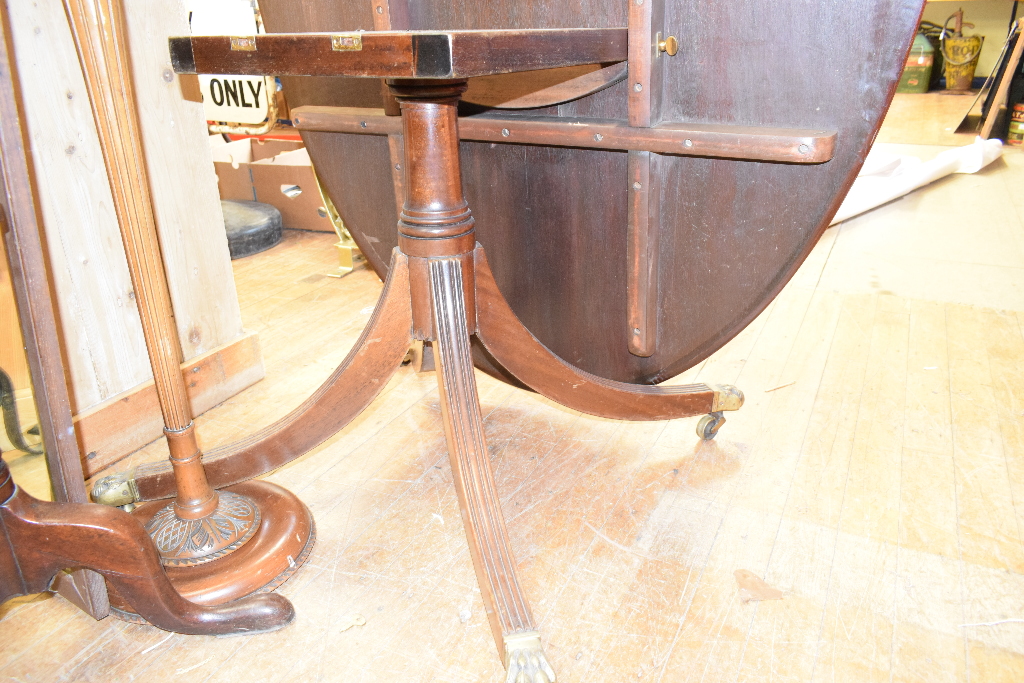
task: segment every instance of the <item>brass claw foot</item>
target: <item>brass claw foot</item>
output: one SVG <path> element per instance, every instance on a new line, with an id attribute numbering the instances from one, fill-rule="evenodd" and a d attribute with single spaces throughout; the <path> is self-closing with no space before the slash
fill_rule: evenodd
<path id="1" fill-rule="evenodd" d="M 539 633 L 532 631 L 512 634 L 504 637 L 506 656 L 506 683 L 554 683 L 556 679 L 554 671 L 548 662 L 543 651 Z"/>

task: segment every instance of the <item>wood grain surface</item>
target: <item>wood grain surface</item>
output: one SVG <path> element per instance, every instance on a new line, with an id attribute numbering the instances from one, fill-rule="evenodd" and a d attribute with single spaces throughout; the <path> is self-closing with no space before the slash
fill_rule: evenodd
<path id="1" fill-rule="evenodd" d="M 75 416 L 76 431 L 83 467 L 88 478 L 164 434 L 158 397 L 152 380 L 115 396 Z M 258 335 L 248 333 L 225 346 L 182 363 L 180 368 L 193 415 L 199 414 L 228 399 L 265 377 Z"/>
<path id="2" fill-rule="evenodd" d="M 12 35 L 8 5 L 0 2 L 0 182 L 4 191 L 0 197 L 0 230 L 4 243 L 11 286 L 17 306 L 17 314 L 45 451 L 45 461 L 53 499 L 60 503 L 87 503 L 88 499 L 72 421 L 70 396 L 65 376 L 64 358 L 58 334 L 57 318 L 43 245 L 42 227 L 38 222 L 36 186 L 33 181 L 27 132 L 22 112 L 24 92 L 18 87 L 15 51 L 9 40 Z M 93 618 L 101 619 L 110 612 L 102 577 L 90 571 L 77 571 L 60 577 L 54 587 Z M 0 462 L 0 478 L 9 480 L 7 465 Z"/>
<path id="3" fill-rule="evenodd" d="M 62 337 L 67 359 L 75 415 L 151 379 L 141 328 L 90 105 L 63 4 L 12 2 L 10 6 L 12 41 L 18 64 L 33 167 L 39 181 L 38 202 L 46 233 L 45 247 L 52 270 Z M 187 32 L 187 17 L 177 2 L 156 4 L 126 0 L 130 55 L 148 173 L 153 180 L 154 206 L 176 314 L 177 333 L 185 359 L 199 356 L 241 338 L 243 332 L 207 140 L 201 103 L 184 101 L 166 50 L 166 35 Z"/>
<path id="4" fill-rule="evenodd" d="M 371 318 L 350 353 L 323 384 L 295 409 L 269 426 L 253 432 L 236 442 L 208 451 L 204 457 L 204 466 L 211 485 L 216 488 L 238 483 L 270 472 L 286 464 L 328 439 L 359 415 L 386 385 L 391 376 L 400 365 L 412 341 L 408 267 L 406 256 L 396 252 L 392 270 L 393 276 L 382 294 Z M 161 462 L 139 467 L 135 479 L 141 500 L 156 500 L 174 495 L 174 477 L 169 463 Z"/>
<path id="5" fill-rule="evenodd" d="M 122 510 L 100 505 L 36 500 L 17 487 L 5 462 L 0 461 L 0 536 L 5 542 L 0 551 L 0 602 L 19 596 L 40 592 L 49 587 L 55 575 L 69 567 L 85 567 L 100 573 L 150 623 L 162 629 L 195 635 L 249 634 L 277 629 L 292 621 L 296 612 L 287 599 L 278 594 L 259 594 L 217 606 L 201 606 L 184 599 L 175 589 L 164 572 L 159 555 L 143 526 Z"/>
<path id="6" fill-rule="evenodd" d="M 485 436 L 522 581 L 560 679 L 695 683 L 894 680 L 1014 682 L 1024 677 L 1024 650 L 1018 622 L 999 623 L 1023 614 L 1024 581 L 1022 432 L 1024 295 L 990 287 L 993 281 L 1010 288 L 1024 266 L 1022 196 L 1011 191 L 1024 179 L 1024 154 L 1013 150 L 983 175 L 959 175 L 827 231 L 798 273 L 765 312 L 722 350 L 669 384 L 726 381 L 745 388 L 747 401 L 710 444 L 697 444 L 694 418 L 665 422 L 627 423 L 586 416 L 477 373 Z M 210 683 L 350 679 L 376 683 L 411 680 L 505 683 L 470 560 L 443 434 L 436 376 L 402 367 L 364 414 L 321 447 L 267 478 L 297 492 L 316 516 L 320 538 L 309 561 L 281 591 L 297 606 L 296 622 L 279 633 L 247 639 L 192 638 L 112 620 L 95 621 L 61 599 L 12 600 L 0 613 L 0 676 L 24 680 L 181 680 L 183 669 L 200 664 Z M 337 266 L 330 235 L 286 231 L 281 246 L 234 264 L 247 328 L 260 332 L 268 378 L 197 419 L 207 446 L 235 441 L 301 403 L 343 360 L 370 318 L 382 284 L 364 265 L 341 281 L 325 276 Z M 742 603 L 734 573 L 745 568 L 785 594 L 780 601 Z M 119 467 L 166 459 L 166 446 L 157 441 Z M 998 310 L 978 304 L 988 296 L 1002 302 Z M 980 236 L 972 217 L 993 227 Z M 347 629 L 356 614 L 367 622 Z"/>
<path id="7" fill-rule="evenodd" d="M 237 48 L 237 38 L 222 36 L 175 37 L 170 39 L 171 56 L 177 73 L 370 77 L 375 78 L 459 78 L 582 65 L 626 61 L 626 30 L 621 26 L 599 29 L 537 29 L 506 31 L 387 31 L 332 33 L 293 33 L 275 32 L 246 38 L 245 49 Z"/>
<path id="8" fill-rule="evenodd" d="M 636 385 L 611 381 L 579 370 L 551 353 L 519 321 L 499 291 L 482 249 L 476 251 L 477 318 L 478 336 L 495 360 L 533 390 L 564 406 L 590 414 L 613 419 L 646 420 L 660 420 L 705 414 L 714 410 L 714 391 L 707 385 L 658 386 Z"/>
<path id="9" fill-rule="evenodd" d="M 499 114 L 460 117 L 459 134 L 461 140 L 487 141 L 505 144 L 525 144 L 626 151 L 644 151 L 693 156 L 798 163 L 821 163 L 831 160 L 837 133 L 828 131 L 744 126 L 664 123 L 655 127 L 637 128 L 616 120 L 523 115 L 508 117 Z M 292 109 L 294 126 L 301 131 L 336 132 L 362 134 L 394 134 L 401 126 L 396 119 L 377 109 L 303 106 Z"/>
<path id="10" fill-rule="evenodd" d="M 454 480 L 473 562 L 491 629 L 501 659 L 505 658 L 505 635 L 536 630 L 529 604 L 518 576 L 517 562 L 512 550 L 495 483 L 485 436 L 467 331 L 467 309 L 463 296 L 462 259 L 434 259 L 429 262 L 430 290 L 434 302 L 434 321 L 438 387 L 445 433 Z"/>
<path id="11" fill-rule="evenodd" d="M 152 373 L 166 430 L 179 431 L 191 426 L 192 414 L 180 368 L 182 357 L 157 230 L 133 83 L 124 11 L 121 0 L 66 0 L 65 4 L 95 123 L 142 326 Z"/>
<path id="12" fill-rule="evenodd" d="M 655 353 L 646 359 L 630 354 L 626 288 L 627 169 L 625 152 L 464 141 L 461 145 L 466 192 L 498 283 L 519 318 L 546 347 L 589 372 L 620 381 L 648 383 L 663 380 L 698 362 L 741 331 L 788 281 L 830 219 L 861 164 L 893 92 L 922 7 L 920 0 L 863 0 L 842 6 L 763 2 L 717 5 L 680 1 L 665 3 L 662 31 L 683 36 L 678 56 L 660 59 L 661 83 L 652 95 L 659 108 L 651 126 L 666 122 L 837 131 L 833 158 L 816 166 L 667 155 L 661 163 L 658 336 Z M 369 157 L 374 143 L 341 134 L 304 133 L 311 156 L 346 223 L 378 272 L 386 270 L 386 255 L 395 241 L 394 220 L 381 207 L 376 177 L 388 166 Z M 626 25 L 626 5 L 594 1 L 574 4 L 532 2 L 470 5 L 462 3 L 417 4 L 408 11 L 411 29 L 606 27 Z M 268 31 L 324 31 L 372 29 L 372 7 L 361 3 L 309 2 L 297 13 L 287 3 L 270 1 L 261 5 Z M 627 120 L 628 83 L 622 82 L 590 96 L 530 114 Z M 380 100 L 342 91 L 339 82 L 298 84 L 293 105 L 381 106 Z M 357 159 L 360 175 L 345 167 Z M 847 22 L 851 12 L 865 21 Z M 286 91 L 298 79 L 285 79 Z"/>

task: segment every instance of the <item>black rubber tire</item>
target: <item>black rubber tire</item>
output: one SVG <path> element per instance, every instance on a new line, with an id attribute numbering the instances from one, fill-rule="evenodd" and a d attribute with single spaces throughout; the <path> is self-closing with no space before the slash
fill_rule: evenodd
<path id="1" fill-rule="evenodd" d="M 280 211 L 271 205 L 253 201 L 222 200 L 221 203 L 229 246 L 230 258 L 234 260 L 262 252 L 278 244 L 282 238 L 282 217 Z"/>

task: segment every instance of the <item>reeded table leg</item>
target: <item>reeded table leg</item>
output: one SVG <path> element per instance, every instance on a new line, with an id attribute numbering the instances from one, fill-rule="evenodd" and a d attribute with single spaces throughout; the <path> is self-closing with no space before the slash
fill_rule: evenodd
<path id="1" fill-rule="evenodd" d="M 447 444 L 467 538 L 490 626 L 511 683 L 550 683 L 556 676 L 545 658 L 526 597 L 521 589 L 492 473 L 479 407 L 469 335 L 476 331 L 474 259 L 474 220 L 462 192 L 459 156 L 456 105 L 466 86 L 465 80 L 388 82 L 401 105 L 405 143 L 406 196 L 399 224 L 399 249 L 409 257 L 410 285 L 414 337 L 434 341 L 437 372 Z"/>
<path id="2" fill-rule="evenodd" d="M 430 288 L 433 304 L 436 359 L 445 432 L 465 529 L 491 629 L 506 664 L 508 681 L 528 681 L 539 683 L 555 680 L 555 675 L 545 658 L 528 603 L 520 586 L 494 481 L 479 408 L 479 402 L 469 342 L 461 259 L 429 259 Z"/>
<path id="3" fill-rule="evenodd" d="M 739 410 L 744 400 L 742 392 L 730 385 L 689 384 L 668 386 L 626 384 L 591 375 L 569 364 L 544 346 L 518 319 L 498 289 L 482 247 L 477 247 L 475 257 L 475 270 L 478 337 L 496 360 L 519 380 L 537 392 L 561 404 L 586 413 L 613 419 L 638 420 L 665 420 L 704 414 L 709 414 L 697 430 L 702 439 L 712 439 L 725 419 L 721 411 Z"/>

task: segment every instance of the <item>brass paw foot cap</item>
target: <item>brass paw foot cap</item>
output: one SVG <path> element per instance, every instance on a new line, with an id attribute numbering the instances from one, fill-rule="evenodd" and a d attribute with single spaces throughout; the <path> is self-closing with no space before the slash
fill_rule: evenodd
<path id="1" fill-rule="evenodd" d="M 526 631 L 507 635 L 503 638 L 505 647 L 506 659 L 506 683 L 554 683 L 556 679 L 554 671 L 548 662 L 543 650 L 539 633 L 535 631 Z"/>
<path id="2" fill-rule="evenodd" d="M 131 471 L 107 476 L 101 479 L 94 485 L 91 496 L 94 502 L 111 506 L 121 506 L 133 504 L 140 498 L 134 480 L 134 470 Z"/>

